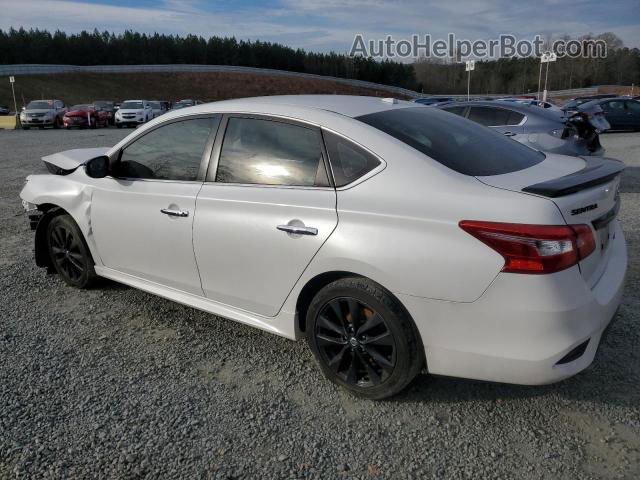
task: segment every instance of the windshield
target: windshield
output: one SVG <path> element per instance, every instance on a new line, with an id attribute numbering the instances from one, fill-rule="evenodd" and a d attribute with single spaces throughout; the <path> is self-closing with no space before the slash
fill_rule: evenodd
<path id="1" fill-rule="evenodd" d="M 175 105 L 171 108 L 174 109 L 179 109 L 184 108 L 190 106 L 189 104 L 186 104 L 178 102 L 179 103 L 173 104 Z"/>
<path id="2" fill-rule="evenodd" d="M 388 110 L 355 118 L 386 133 L 412 147 L 449 168 L 465 175 L 478 176 L 498 175 L 522 170 L 542 162 L 545 158 L 544 154 L 523 145 L 497 132 L 456 115 L 437 109 L 416 107 Z"/>
<path id="3" fill-rule="evenodd" d="M 33 101 L 28 104 L 26 108 L 29 109 L 52 109 L 53 107 L 53 101 L 46 100 L 42 100 L 40 101 Z"/>
<path id="4" fill-rule="evenodd" d="M 161 109 L 161 106 L 159 102 L 152 102 L 154 101 L 150 102 L 149 103 L 152 109 Z"/>
<path id="5" fill-rule="evenodd" d="M 98 101 L 94 102 L 94 104 L 102 108 L 109 108 L 113 106 L 113 102 L 103 101 Z"/>
<path id="6" fill-rule="evenodd" d="M 93 105 L 85 104 L 79 104 L 78 105 L 74 105 L 68 109 L 71 110 L 85 110 L 90 109 L 95 107 Z"/>
<path id="7" fill-rule="evenodd" d="M 143 109 L 143 103 L 139 101 L 131 101 L 129 102 L 125 102 L 121 104 L 120 109 Z"/>

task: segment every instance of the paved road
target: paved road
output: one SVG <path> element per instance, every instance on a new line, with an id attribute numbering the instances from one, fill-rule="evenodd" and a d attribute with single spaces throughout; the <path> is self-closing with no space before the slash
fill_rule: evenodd
<path id="1" fill-rule="evenodd" d="M 0 478 L 160 478 L 495 478 L 544 479 L 638 478 L 640 471 L 640 237 L 640 193 L 633 168 L 639 167 L 640 134 L 613 134 L 602 137 L 610 156 L 623 158 L 631 168 L 625 173 L 621 218 L 629 245 L 631 262 L 627 293 L 617 322 L 591 369 L 560 384 L 541 387 L 511 386 L 421 375 L 407 392 L 390 401 L 374 402 L 355 399 L 329 384 L 319 373 L 306 346 L 106 281 L 101 289 L 77 292 L 32 264 L 32 237 L 17 196 L 26 174 L 42 170 L 40 156 L 69 148 L 112 145 L 128 131 L 111 130 L 0 132 Z"/>

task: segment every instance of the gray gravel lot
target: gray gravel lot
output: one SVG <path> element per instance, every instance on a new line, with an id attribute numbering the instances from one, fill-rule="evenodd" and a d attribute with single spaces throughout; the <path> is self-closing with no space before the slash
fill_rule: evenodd
<path id="1" fill-rule="evenodd" d="M 65 149 L 112 145 L 130 131 L 108 129 L 93 131 L 0 131 L 0 456 L 0 478 L 370 478 L 622 478 L 635 479 L 640 475 L 640 202 L 640 134 L 610 134 L 602 137 L 609 156 L 625 160 L 630 167 L 624 177 L 622 219 L 629 247 L 630 263 L 626 296 L 615 325 L 590 369 L 562 383 L 541 387 L 521 387 L 421 375 L 404 394 L 386 402 L 355 400 L 323 379 L 304 343 L 296 343 L 105 280 L 100 289 L 78 291 L 65 286 L 57 276 L 47 276 L 32 260 L 32 237 L 18 197 L 25 175 L 44 170 L 39 157 Z"/>

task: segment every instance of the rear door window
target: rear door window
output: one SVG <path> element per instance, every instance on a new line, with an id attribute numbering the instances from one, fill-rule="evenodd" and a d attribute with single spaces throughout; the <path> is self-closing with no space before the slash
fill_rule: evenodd
<path id="1" fill-rule="evenodd" d="M 231 117 L 228 121 L 220 155 L 215 182 L 228 183 L 299 186 L 328 186 L 328 179 L 323 159 L 320 130 L 268 119 Z"/>
<path id="2" fill-rule="evenodd" d="M 449 115 L 438 109 L 416 107 L 393 109 L 357 117 L 357 119 L 401 141 L 449 168 L 463 174 L 477 176 L 498 175 L 522 170 L 538 164 L 545 159 L 545 155 L 503 135 L 491 129 L 485 128 L 454 115 Z"/>

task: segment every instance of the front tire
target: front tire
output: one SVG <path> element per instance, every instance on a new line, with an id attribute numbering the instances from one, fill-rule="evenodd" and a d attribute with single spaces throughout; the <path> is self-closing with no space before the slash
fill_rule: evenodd
<path id="1" fill-rule="evenodd" d="M 393 295 L 377 283 L 365 278 L 350 277 L 335 281 L 319 291 L 312 301 L 307 312 L 306 323 L 307 340 L 322 371 L 331 381 L 358 396 L 370 399 L 382 399 L 395 395 L 406 387 L 420 371 L 424 364 L 423 348 L 415 326 L 408 313 Z"/>
<path id="2" fill-rule="evenodd" d="M 64 214 L 53 217 L 47 227 L 47 237 L 48 249 L 51 262 L 57 272 L 68 285 L 82 289 L 90 287 L 97 277 L 94 268 L 94 263 L 80 229 L 70 215 Z"/>
<path id="3" fill-rule="evenodd" d="M 61 123 L 59 117 L 56 117 L 54 121 L 53 128 L 55 129 L 59 129 L 61 127 Z"/>

